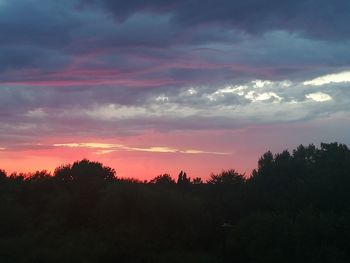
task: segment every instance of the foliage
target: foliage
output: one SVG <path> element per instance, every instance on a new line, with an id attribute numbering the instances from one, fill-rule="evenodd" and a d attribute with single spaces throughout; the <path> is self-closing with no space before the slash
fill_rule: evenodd
<path id="1" fill-rule="evenodd" d="M 233 169 L 225 171 L 224 169 L 220 174 L 212 174 L 211 173 L 210 178 L 207 182 L 208 184 L 223 185 L 239 185 L 243 184 L 245 180 L 244 178 L 244 174 L 240 174 Z"/>
<path id="2" fill-rule="evenodd" d="M 319 148 L 313 145 L 305 146 L 301 145 L 291 152 L 285 151 L 275 154 L 267 152 L 258 160 L 258 167 L 249 178 L 233 170 L 225 170 L 218 174 L 212 174 L 205 184 L 200 177 L 192 180 L 184 171 L 180 172 L 176 181 L 168 174 L 159 175 L 149 182 L 117 178 L 114 170 L 99 163 L 85 160 L 58 167 L 52 175 L 46 171 L 40 171 L 30 174 L 8 174 L 0 169 L 0 250 L 1 262 L 229 262 L 349 262 L 350 228 L 350 151 L 346 145 L 335 143 L 322 143 Z"/>
<path id="3" fill-rule="evenodd" d="M 163 174 L 156 177 L 151 180 L 150 179 L 150 184 L 154 184 L 158 185 L 167 186 L 175 185 L 176 183 L 174 179 L 168 174 Z"/>

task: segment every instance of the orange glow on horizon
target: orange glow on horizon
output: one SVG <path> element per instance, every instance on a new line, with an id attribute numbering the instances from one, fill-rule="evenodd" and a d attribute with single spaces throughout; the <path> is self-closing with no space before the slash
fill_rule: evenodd
<path id="1" fill-rule="evenodd" d="M 294 150 L 300 143 L 304 144 L 313 143 L 315 131 L 320 129 L 317 125 L 305 127 L 301 125 L 273 125 L 269 126 L 259 126 L 231 131 L 223 130 L 189 131 L 173 131 L 165 133 L 150 131 L 136 135 L 102 138 L 84 137 L 52 137 L 42 138 L 41 142 L 13 145 L 0 145 L 0 169 L 5 169 L 8 173 L 17 172 L 33 172 L 39 170 L 46 170 L 53 172 L 55 168 L 63 164 L 68 164 L 85 158 L 94 161 L 98 161 L 105 165 L 115 169 L 118 177 L 131 177 L 143 180 L 148 180 L 160 174 L 168 173 L 175 178 L 182 169 L 191 177 L 200 177 L 205 180 L 212 173 L 218 173 L 224 169 L 234 169 L 249 176 L 252 169 L 256 168 L 259 157 L 268 150 L 278 152 L 288 148 Z M 300 134 L 303 138 L 290 136 Z M 318 139 L 322 141 L 327 141 L 327 137 Z M 294 138 L 290 141 L 286 141 L 286 138 Z"/>
<path id="2" fill-rule="evenodd" d="M 211 172 L 218 172 L 222 169 L 231 168 L 226 165 L 228 159 L 232 159 L 232 156 L 227 156 L 219 155 L 214 157 L 209 154 L 190 154 L 166 152 L 134 152 L 122 151 L 99 155 L 88 149 L 55 148 L 47 150 L 23 151 L 19 154 L 18 152 L 4 152 L 0 153 L 0 157 L 2 161 L 0 169 L 5 169 L 8 173 L 17 172 L 33 172 L 39 170 L 46 170 L 52 173 L 55 168 L 63 164 L 71 163 L 85 158 L 94 161 L 98 161 L 115 169 L 118 177 L 131 177 L 143 180 L 148 180 L 160 174 L 169 173 L 175 178 L 180 170 L 184 170 L 192 177 L 198 177 L 207 178 Z M 241 168 L 236 166 L 237 171 Z"/>
<path id="3" fill-rule="evenodd" d="M 249 175 L 256 162 L 252 162 L 251 153 L 241 150 L 238 155 L 232 146 L 213 139 L 219 139 L 223 136 L 222 132 L 213 132 L 199 131 L 191 133 L 176 132 L 165 134 L 151 132 L 137 136 L 116 138 L 108 140 L 103 140 L 95 138 L 88 138 L 83 141 L 78 138 L 55 139 L 51 138 L 37 145 L 32 149 L 13 150 L 7 149 L 0 151 L 1 169 L 5 169 L 8 173 L 17 172 L 33 172 L 39 170 L 45 170 L 53 172 L 55 168 L 63 164 L 71 163 L 85 158 L 93 161 L 97 161 L 116 170 L 119 177 L 131 177 L 143 180 L 148 180 L 160 174 L 168 173 L 175 178 L 181 170 L 185 170 L 190 177 L 200 177 L 204 179 L 208 178 L 211 172 L 217 173 L 224 169 L 234 168 Z M 150 143 L 145 145 L 145 141 Z"/>

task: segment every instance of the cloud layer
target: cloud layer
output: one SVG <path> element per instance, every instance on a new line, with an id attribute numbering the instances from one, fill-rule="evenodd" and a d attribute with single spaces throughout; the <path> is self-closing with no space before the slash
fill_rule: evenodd
<path id="1" fill-rule="evenodd" d="M 336 120 L 333 125 L 340 128 L 350 115 L 350 3 L 346 0 L 324 1 L 264 1 L 248 0 L 230 1 L 226 0 L 212 1 L 157 1 L 72 0 L 54 1 L 32 0 L 0 0 L 0 156 L 10 152 L 45 149 L 55 151 L 54 144 L 82 146 L 86 142 L 104 143 L 114 145 L 112 149 L 90 149 L 108 155 L 123 150 L 141 151 L 145 154 L 164 150 L 175 154 L 224 153 L 235 151 L 212 146 L 190 145 L 180 140 L 184 135 L 206 131 L 213 134 L 219 131 L 231 131 L 275 125 L 301 125 L 328 120 Z M 154 132 L 158 137 L 178 135 L 177 139 L 167 142 L 135 140 Z M 216 144 L 236 139 L 226 137 L 217 140 Z M 314 138 L 324 138 L 322 128 Z M 331 139 L 340 140 L 338 136 L 327 136 Z M 119 143 L 126 138 L 132 138 L 126 143 Z"/>

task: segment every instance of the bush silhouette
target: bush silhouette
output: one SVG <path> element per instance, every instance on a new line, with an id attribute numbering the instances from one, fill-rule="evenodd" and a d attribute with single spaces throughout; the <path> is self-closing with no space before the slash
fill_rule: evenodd
<path id="1" fill-rule="evenodd" d="M 151 180 L 150 179 L 150 184 L 152 184 L 164 186 L 168 186 L 175 185 L 176 183 L 174 179 L 173 180 L 169 174 L 163 174 L 158 176 L 157 176 Z"/>
<path id="2" fill-rule="evenodd" d="M 110 181 L 116 180 L 116 174 L 115 170 L 109 167 L 104 166 L 100 163 L 87 160 L 88 159 L 83 159 L 83 160 L 75 162 L 71 165 L 64 165 L 56 169 L 53 176 L 60 180 L 65 181 L 69 181 L 81 183 L 84 182 Z"/>
<path id="3" fill-rule="evenodd" d="M 219 174 L 212 174 L 211 173 L 210 178 L 207 182 L 208 184 L 221 185 L 239 185 L 244 183 L 245 181 L 244 174 L 240 174 L 233 169 L 229 170 L 224 170 Z"/>

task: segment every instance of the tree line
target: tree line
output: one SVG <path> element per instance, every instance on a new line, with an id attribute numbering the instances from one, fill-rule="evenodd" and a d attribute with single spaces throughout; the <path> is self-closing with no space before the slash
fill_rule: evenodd
<path id="1" fill-rule="evenodd" d="M 175 180 L 168 174 L 162 174 L 149 181 L 119 178 L 114 169 L 86 159 L 58 167 L 52 174 L 45 171 L 39 171 L 31 174 L 15 173 L 7 175 L 4 170 L 0 170 L 0 262 L 178 262 L 315 262 L 350 262 L 350 151 L 346 145 L 337 143 L 322 143 L 319 148 L 314 145 L 301 145 L 291 152 L 286 150 L 276 154 L 267 151 L 258 161 L 258 166 L 249 177 L 233 169 L 214 174 L 205 182 L 200 178 L 191 178 L 182 170 Z"/>

